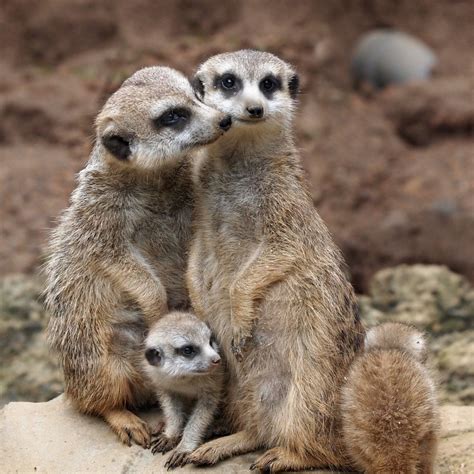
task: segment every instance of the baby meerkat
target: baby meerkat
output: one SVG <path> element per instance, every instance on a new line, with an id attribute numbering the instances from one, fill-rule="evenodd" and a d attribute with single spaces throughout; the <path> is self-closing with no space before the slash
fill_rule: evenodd
<path id="1" fill-rule="evenodd" d="M 153 453 L 165 453 L 175 447 L 165 465 L 169 470 L 188 463 L 188 455 L 201 444 L 215 417 L 222 394 L 223 374 L 218 347 L 209 327 L 192 313 L 172 312 L 153 325 L 145 341 L 145 370 L 156 391 L 162 408 L 164 412 L 165 424 L 164 432 L 153 442 Z"/>
<path id="2" fill-rule="evenodd" d="M 198 69 L 194 83 L 198 95 L 206 104 L 232 116 L 233 127 L 223 138 L 206 149 L 195 163 L 194 180 L 196 188 L 196 219 L 187 277 L 193 306 L 199 317 L 206 319 L 216 335 L 230 371 L 229 395 L 226 407 L 236 433 L 206 443 L 191 454 L 189 459 L 196 464 L 213 464 L 226 457 L 263 448 L 268 449 L 250 468 L 271 472 L 346 465 L 349 461 L 341 438 L 340 419 L 340 390 L 351 363 L 362 347 L 364 335 L 353 290 L 345 275 L 343 259 L 312 203 L 293 138 L 292 119 L 298 87 L 298 77 L 292 67 L 272 54 L 248 50 L 213 56 Z"/>
<path id="3" fill-rule="evenodd" d="M 435 386 L 426 364 L 427 353 L 426 342 L 422 333 L 406 325 L 395 323 L 386 323 L 367 331 L 365 342 L 365 351 L 355 361 L 350 371 L 342 393 L 343 435 L 349 452 L 358 468 L 370 473 L 434 473 L 434 461 L 439 433 L 439 416 Z"/>
<path id="4" fill-rule="evenodd" d="M 212 109 L 197 101 L 188 80 L 180 72 L 164 67 L 154 67 L 140 70 L 124 82 L 120 89 L 109 98 L 96 120 L 97 138 L 87 166 L 79 175 L 77 187 L 72 194 L 70 206 L 63 214 L 52 238 L 47 274 L 46 301 L 52 315 L 48 329 L 49 344 L 58 352 L 64 371 L 66 394 L 81 412 L 102 416 L 125 444 L 133 441 L 144 446 L 149 446 L 150 434 L 146 423 L 130 411 L 151 399 L 152 393 L 142 368 L 142 345 L 148 327 L 171 309 L 187 309 L 189 300 L 184 278 L 191 225 L 193 202 L 188 156 L 195 149 L 218 139 L 232 123 L 227 115 Z"/>

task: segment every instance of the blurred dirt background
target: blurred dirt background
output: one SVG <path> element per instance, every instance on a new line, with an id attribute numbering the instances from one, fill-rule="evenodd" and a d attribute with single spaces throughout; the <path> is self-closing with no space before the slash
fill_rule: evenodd
<path id="1" fill-rule="evenodd" d="M 315 204 L 346 256 L 357 292 L 369 292 L 375 271 L 403 263 L 443 264 L 465 277 L 463 286 L 474 280 L 474 3 L 470 0 L 292 0 L 247 0 L 243 1 L 193 0 L 2 0 L 0 7 L 0 185 L 0 276 L 37 273 L 48 233 L 60 211 L 67 206 L 76 173 L 85 165 L 94 135 L 93 120 L 101 105 L 129 74 L 142 66 L 166 64 L 190 74 L 202 60 L 215 53 L 251 47 L 272 51 L 295 65 L 303 82 L 296 124 L 299 144 L 311 184 Z M 359 94 L 352 89 L 349 71 L 350 58 L 357 40 L 369 29 L 381 26 L 392 26 L 412 34 L 434 49 L 440 62 L 432 81 L 390 88 L 379 93 Z M 33 326 L 18 344 L 21 348 L 42 325 L 33 317 Z M 5 340 L 14 340 L 15 324 L 0 335 Z M 28 390 L 13 392 L 6 398 L 24 397 Z M 12 314 L 31 314 L 31 308 L 15 309 Z M 474 400 L 471 393 L 464 402 Z"/>

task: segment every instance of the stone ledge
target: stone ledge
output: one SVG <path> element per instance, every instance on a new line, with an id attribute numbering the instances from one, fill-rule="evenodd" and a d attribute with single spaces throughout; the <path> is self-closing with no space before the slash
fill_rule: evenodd
<path id="1" fill-rule="evenodd" d="M 84 416 L 78 413 L 61 396 L 49 402 L 41 403 L 16 402 L 8 404 L 0 413 L 0 473 L 70 473 L 83 472 L 106 473 L 129 473 L 158 474 L 167 472 L 163 466 L 165 458 L 160 455 L 154 457 L 150 452 L 136 446 L 127 447 L 119 443 L 114 435 L 104 422 L 96 418 Z M 438 473 L 474 473 L 474 407 L 443 406 L 442 410 L 443 424 L 443 434 L 438 457 Z M 248 467 L 256 457 L 255 453 L 227 460 L 213 468 L 195 468 L 187 465 L 182 472 L 198 472 L 203 474 L 208 472 L 232 474 L 248 473 Z M 144 416 L 149 420 L 158 418 L 160 413 L 149 413 Z"/>

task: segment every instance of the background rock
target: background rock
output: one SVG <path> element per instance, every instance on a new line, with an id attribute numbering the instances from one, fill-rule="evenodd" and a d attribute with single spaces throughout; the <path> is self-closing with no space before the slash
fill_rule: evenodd
<path id="1" fill-rule="evenodd" d="M 127 447 L 119 443 L 115 436 L 102 420 L 77 414 L 63 398 L 59 397 L 47 403 L 10 403 L 0 413 L 0 472 L 7 474 L 17 472 L 59 473 L 68 472 L 89 472 L 114 473 L 118 472 L 159 474 L 166 472 L 163 466 L 165 458 L 160 455 L 155 456 L 137 446 Z M 474 407 L 442 407 L 442 419 L 443 433 L 438 455 L 439 473 L 453 472 L 469 473 L 474 471 L 474 456 L 472 450 L 474 438 Z M 258 454 L 254 453 L 233 458 L 213 468 L 194 468 L 186 465 L 184 472 L 244 473 Z M 149 421 L 159 419 L 159 413 L 149 413 L 145 416 Z M 310 471 L 317 473 L 328 471 Z"/>
<path id="2" fill-rule="evenodd" d="M 378 29 L 365 34 L 357 45 L 352 60 L 351 68 L 353 80 L 357 86 L 365 82 L 376 88 L 382 88 L 392 84 L 402 83 L 410 81 L 428 79 L 437 61 L 436 57 L 433 51 L 415 37 L 402 32 L 390 29 Z"/>
<path id="3" fill-rule="evenodd" d="M 44 330 L 47 320 L 47 316 L 41 301 L 42 286 L 39 280 L 31 277 L 17 275 L 0 279 L 0 406 L 8 401 L 17 400 L 47 401 L 62 392 L 62 377 L 55 358 L 49 351 L 46 344 Z"/>

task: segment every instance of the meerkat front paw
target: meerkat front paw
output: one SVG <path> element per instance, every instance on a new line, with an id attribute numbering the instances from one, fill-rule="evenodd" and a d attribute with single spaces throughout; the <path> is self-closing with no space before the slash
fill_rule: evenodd
<path id="1" fill-rule="evenodd" d="M 104 414 L 104 417 L 123 443 L 129 446 L 134 442 L 139 445 L 147 449 L 150 447 L 151 436 L 149 427 L 147 423 L 136 415 L 127 410 L 112 410 Z"/>
<path id="2" fill-rule="evenodd" d="M 240 362 L 243 360 L 243 356 L 245 351 L 252 336 L 250 331 L 240 327 L 233 329 L 233 335 L 231 343 L 231 349 L 236 359 Z"/>
<path id="3" fill-rule="evenodd" d="M 171 470 L 177 467 L 183 467 L 190 462 L 189 458 L 190 452 L 186 451 L 183 451 L 178 447 L 171 452 L 169 457 L 164 466 L 167 470 Z"/>
<path id="4" fill-rule="evenodd" d="M 162 433 L 157 436 L 157 438 L 152 441 L 152 453 L 155 454 L 160 453 L 164 454 L 173 449 L 178 445 L 179 441 L 179 437 L 169 437 L 163 433 Z"/>

